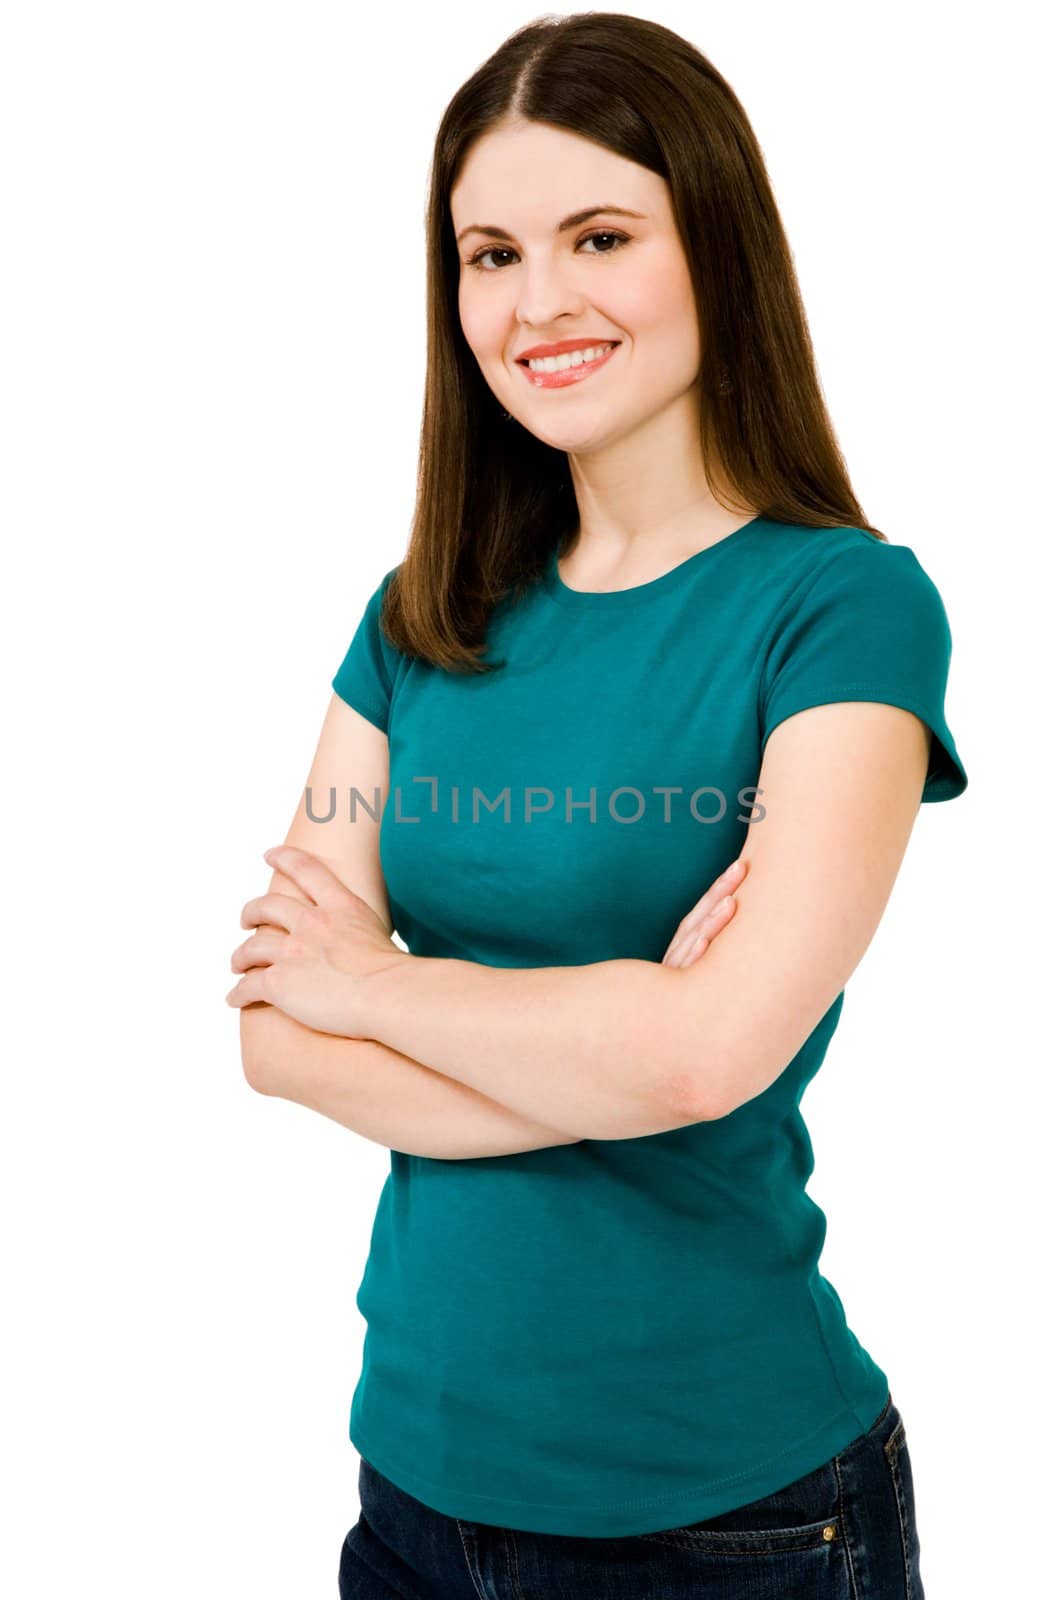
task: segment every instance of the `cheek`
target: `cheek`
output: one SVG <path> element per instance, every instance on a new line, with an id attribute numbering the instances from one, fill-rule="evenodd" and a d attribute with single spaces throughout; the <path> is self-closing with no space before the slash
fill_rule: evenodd
<path id="1" fill-rule="evenodd" d="M 661 365 L 662 371 L 674 373 L 677 360 L 696 374 L 699 358 L 699 332 L 693 292 L 685 261 L 666 260 L 657 264 L 652 272 L 625 286 L 625 293 L 609 307 L 619 324 L 628 328 L 635 342 L 637 359 L 646 366 Z"/>
<path id="2" fill-rule="evenodd" d="M 619 322 L 627 323 L 633 334 L 670 334 L 681 330 L 687 333 L 697 323 L 693 287 L 683 252 L 664 245 L 641 254 L 631 265 L 635 269 L 616 276 L 615 293 L 610 298 L 610 310 Z"/>
<path id="3" fill-rule="evenodd" d="M 487 296 L 479 296 L 460 287 L 458 301 L 459 316 L 464 337 L 477 360 L 484 363 L 500 359 L 511 322 L 511 316 L 502 305 L 500 297 L 495 300 Z"/>
<path id="4" fill-rule="evenodd" d="M 696 314 L 691 282 L 684 263 L 662 263 L 646 282 L 640 298 L 639 318 L 646 329 L 667 335 L 696 326 Z"/>

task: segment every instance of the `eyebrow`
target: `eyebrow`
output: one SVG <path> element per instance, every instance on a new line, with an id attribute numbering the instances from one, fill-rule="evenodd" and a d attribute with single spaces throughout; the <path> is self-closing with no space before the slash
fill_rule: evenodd
<path id="1" fill-rule="evenodd" d="M 555 232 L 559 235 L 578 226 L 596 215 L 616 215 L 645 220 L 644 214 L 616 205 L 604 204 L 587 207 L 564 218 L 558 224 Z M 456 243 L 460 242 L 468 233 L 477 232 L 502 240 L 513 241 L 513 236 L 503 229 L 495 225 L 470 224 L 457 235 Z"/>

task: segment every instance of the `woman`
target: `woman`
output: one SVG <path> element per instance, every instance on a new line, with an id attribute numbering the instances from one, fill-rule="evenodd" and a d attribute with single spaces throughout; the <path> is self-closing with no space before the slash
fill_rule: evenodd
<path id="1" fill-rule="evenodd" d="M 533 23 L 508 39 L 451 100 L 437 138 L 429 210 L 429 358 L 417 511 L 405 559 L 381 579 L 341 664 L 307 789 L 267 893 L 244 907 L 251 935 L 233 956 L 245 1071 L 254 1088 L 308 1104 L 393 1150 L 357 1303 L 368 1325 L 349 1433 L 360 1456 L 361 1514 L 342 1547 L 341 1594 L 365 1596 L 922 1596 L 910 1456 L 886 1375 L 849 1330 L 838 1294 L 818 1270 L 826 1218 L 804 1191 L 814 1160 L 798 1104 L 837 1027 L 846 984 L 881 919 L 921 802 L 957 797 L 967 783 L 943 710 L 952 637 L 939 593 L 911 549 L 870 528 L 854 495 L 819 390 L 791 260 L 756 140 L 730 87 L 689 43 L 647 20 L 595 13 Z"/>

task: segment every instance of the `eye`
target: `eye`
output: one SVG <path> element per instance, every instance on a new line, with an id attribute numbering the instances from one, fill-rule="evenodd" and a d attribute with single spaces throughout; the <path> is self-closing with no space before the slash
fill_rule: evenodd
<path id="1" fill-rule="evenodd" d="M 509 251 L 502 247 L 484 247 L 468 259 L 466 264 L 480 270 L 495 271 L 500 270 L 496 267 L 488 268 L 484 266 L 485 258 L 500 254 L 512 255 L 513 251 Z"/>
<path id="2" fill-rule="evenodd" d="M 596 230 L 581 237 L 574 248 L 578 251 L 583 244 L 592 241 L 606 240 L 613 241 L 615 247 L 607 250 L 594 250 L 588 253 L 595 256 L 614 254 L 630 240 L 630 236 L 616 230 Z M 489 266 L 484 265 L 488 258 L 498 255 L 514 257 L 517 253 L 507 247 L 497 246 L 485 246 L 468 258 L 465 264 L 481 271 L 496 272 L 502 269 L 497 265 Z"/>
<path id="3" fill-rule="evenodd" d="M 629 242 L 629 236 L 614 230 L 598 230 L 586 235 L 579 241 L 579 245 L 592 240 L 614 240 L 617 248 L 604 251 L 591 251 L 592 255 L 615 254 L 625 243 Z"/>

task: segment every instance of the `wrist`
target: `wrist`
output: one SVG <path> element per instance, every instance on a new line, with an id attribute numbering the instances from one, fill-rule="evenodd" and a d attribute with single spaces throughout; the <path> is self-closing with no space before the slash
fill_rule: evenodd
<path id="1" fill-rule="evenodd" d="M 349 1036 L 386 1042 L 383 1037 L 390 1008 L 403 986 L 404 975 L 408 973 L 411 963 L 418 959 L 410 953 L 396 949 L 393 954 L 388 954 L 370 971 L 361 975 L 355 990 L 354 1015 Z"/>

